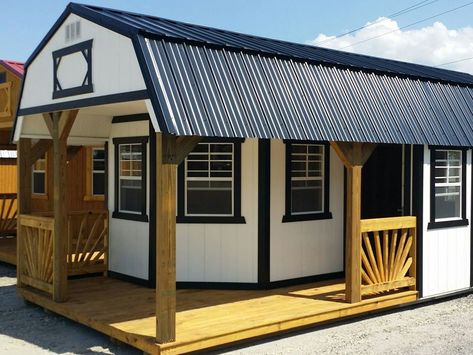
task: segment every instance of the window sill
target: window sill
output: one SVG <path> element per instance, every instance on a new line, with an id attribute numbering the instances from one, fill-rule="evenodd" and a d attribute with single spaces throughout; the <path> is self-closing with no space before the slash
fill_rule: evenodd
<path id="1" fill-rule="evenodd" d="M 112 218 L 117 219 L 121 219 L 135 221 L 144 222 L 148 222 L 149 220 L 147 215 L 135 214 L 131 213 L 127 213 L 116 211 L 115 210 L 112 214 Z"/>
<path id="2" fill-rule="evenodd" d="M 458 219 L 460 220 L 455 220 L 436 222 L 429 222 L 427 226 L 427 230 L 437 229 L 448 228 L 466 226 L 470 225 L 469 224 L 469 220 L 467 219 Z"/>
<path id="3" fill-rule="evenodd" d="M 104 201 L 104 196 L 102 195 L 87 195 L 82 199 L 85 201 Z"/>
<path id="4" fill-rule="evenodd" d="M 32 199 L 43 200 L 48 200 L 49 198 L 48 194 L 32 194 Z"/>
<path id="5" fill-rule="evenodd" d="M 321 213 L 302 214 L 294 215 L 284 215 L 282 219 L 282 223 L 295 222 L 305 221 L 320 220 L 332 219 L 333 217 L 331 212 L 325 212 Z"/>
<path id="6" fill-rule="evenodd" d="M 176 216 L 176 223 L 201 224 L 246 224 L 246 219 L 242 216 Z"/>

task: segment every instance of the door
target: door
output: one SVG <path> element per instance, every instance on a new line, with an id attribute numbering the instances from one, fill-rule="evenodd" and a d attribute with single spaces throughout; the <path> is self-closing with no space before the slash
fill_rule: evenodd
<path id="1" fill-rule="evenodd" d="M 403 145 L 380 145 L 379 144 L 363 167 L 362 172 L 362 200 L 361 219 L 399 216 L 403 214 L 403 178 L 404 172 Z"/>

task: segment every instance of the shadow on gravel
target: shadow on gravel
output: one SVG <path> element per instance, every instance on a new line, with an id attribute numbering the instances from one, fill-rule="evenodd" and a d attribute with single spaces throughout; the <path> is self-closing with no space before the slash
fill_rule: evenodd
<path id="1" fill-rule="evenodd" d="M 0 353 L 21 354 L 42 352 L 84 354 L 104 353 L 109 354 L 141 354 L 141 352 L 124 344 L 114 343 L 107 337 L 93 330 L 60 316 L 47 312 L 40 307 L 24 301 L 16 295 L 16 271 L 14 267 L 4 264 L 0 264 Z"/>

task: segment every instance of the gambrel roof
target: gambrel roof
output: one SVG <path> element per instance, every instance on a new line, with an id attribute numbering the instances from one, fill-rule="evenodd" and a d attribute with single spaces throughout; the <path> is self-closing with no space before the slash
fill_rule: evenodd
<path id="1" fill-rule="evenodd" d="M 178 135 L 196 135 L 210 137 L 248 137 L 311 140 L 353 141 L 383 143 L 422 144 L 458 146 L 473 146 L 473 76 L 453 71 L 264 38 L 138 14 L 72 3 L 27 62 L 27 67 L 68 14 L 73 13 L 132 39 L 151 101 L 158 119 L 159 131 Z"/>

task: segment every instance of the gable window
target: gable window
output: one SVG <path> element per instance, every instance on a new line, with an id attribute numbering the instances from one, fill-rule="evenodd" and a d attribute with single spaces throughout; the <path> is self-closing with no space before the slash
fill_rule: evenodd
<path id="1" fill-rule="evenodd" d="M 469 224 L 466 218 L 466 150 L 462 149 L 451 149 L 431 148 L 431 220 L 429 224 L 429 228 L 456 226 Z"/>
<path id="2" fill-rule="evenodd" d="M 199 143 L 179 167 L 179 191 L 178 222 L 213 223 L 244 223 L 241 214 L 240 196 L 241 184 L 241 142 L 209 141 Z"/>
<path id="3" fill-rule="evenodd" d="M 105 182 L 106 176 L 105 172 L 106 160 L 106 151 L 104 147 L 86 147 L 86 194 L 83 200 L 94 200 L 103 201 L 105 193 Z"/>
<path id="4" fill-rule="evenodd" d="M 283 222 L 299 221 L 306 220 L 331 218 L 331 214 L 329 211 L 329 146 L 323 143 L 309 142 L 288 142 L 286 145 L 286 213 L 283 218 Z"/>
<path id="5" fill-rule="evenodd" d="M 128 138 L 114 138 L 115 150 L 115 210 L 113 214 L 113 218 L 119 218 L 143 221 L 148 221 L 146 210 L 146 149 L 148 137 L 132 137 Z M 96 154 L 97 161 L 99 161 L 100 154 Z M 99 162 L 96 167 L 100 167 Z M 98 183 L 97 188 L 101 187 Z"/>
<path id="6" fill-rule="evenodd" d="M 6 81 L 6 72 L 0 72 L 0 84 L 5 83 Z"/>
<path id="7" fill-rule="evenodd" d="M 46 178 L 47 164 L 47 157 L 46 153 L 34 163 L 32 167 L 32 193 L 35 195 L 40 195 L 45 196 L 47 192 Z"/>

